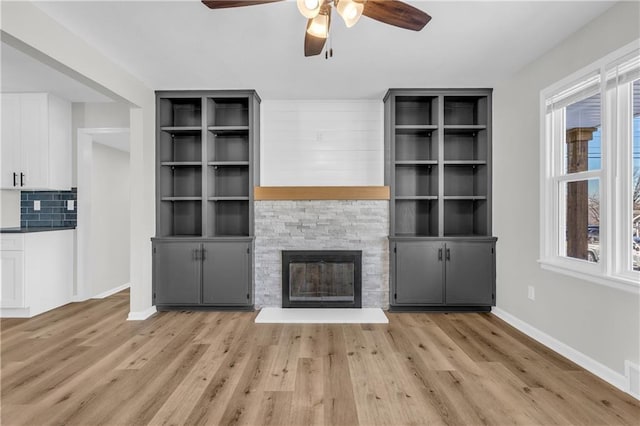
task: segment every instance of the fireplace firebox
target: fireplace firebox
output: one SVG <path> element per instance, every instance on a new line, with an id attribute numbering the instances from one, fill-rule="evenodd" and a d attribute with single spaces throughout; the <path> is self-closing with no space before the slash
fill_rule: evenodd
<path id="1" fill-rule="evenodd" d="M 362 304 L 362 251 L 346 251 L 324 250 L 316 251 L 297 250 L 293 251 L 282 251 L 282 308 L 308 308 L 312 307 L 333 308 L 361 308 Z"/>

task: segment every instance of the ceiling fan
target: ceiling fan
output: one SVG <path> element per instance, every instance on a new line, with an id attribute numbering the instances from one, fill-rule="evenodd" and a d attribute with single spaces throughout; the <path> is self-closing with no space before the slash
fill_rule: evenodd
<path id="1" fill-rule="evenodd" d="M 297 0 L 298 8 L 302 15 L 308 19 L 305 36 L 304 49 L 305 56 L 313 56 L 321 53 L 325 45 L 330 30 L 332 7 L 335 7 L 338 13 L 343 19 L 347 27 L 352 27 L 359 19 L 363 15 L 383 23 L 415 31 L 419 31 L 431 20 L 431 16 L 420 10 L 399 0 Z M 284 0 L 201 0 L 205 5 L 212 9 L 220 9 L 255 5 L 278 2 Z"/>

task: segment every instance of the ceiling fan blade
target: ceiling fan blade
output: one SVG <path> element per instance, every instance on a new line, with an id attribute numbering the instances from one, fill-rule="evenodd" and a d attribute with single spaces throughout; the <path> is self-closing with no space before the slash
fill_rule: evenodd
<path id="1" fill-rule="evenodd" d="M 322 51 L 326 42 L 326 38 L 316 37 L 312 35 L 305 31 L 304 52 L 305 57 L 319 55 Z M 306 27 L 307 31 L 313 20 L 313 19 L 309 19 Z M 329 26 L 330 24 L 330 18 L 329 20 Z"/>
<path id="2" fill-rule="evenodd" d="M 363 15 L 387 24 L 415 31 L 419 31 L 431 20 L 431 16 L 421 10 L 398 0 L 367 0 L 364 6 Z"/>
<path id="3" fill-rule="evenodd" d="M 284 0 L 202 0 L 203 4 L 212 9 L 218 9 L 239 7 L 271 3 L 283 1 Z"/>

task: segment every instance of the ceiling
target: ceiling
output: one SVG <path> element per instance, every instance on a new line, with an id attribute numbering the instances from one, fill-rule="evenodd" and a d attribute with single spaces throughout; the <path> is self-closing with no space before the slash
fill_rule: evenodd
<path id="1" fill-rule="evenodd" d="M 413 5 L 429 13 L 433 18 L 423 31 L 417 33 L 382 24 L 364 17 L 352 29 L 347 29 L 335 13 L 330 37 L 335 57 L 327 60 L 322 56 L 304 58 L 303 42 L 306 20 L 299 14 L 294 1 L 222 10 L 210 10 L 197 0 L 179 1 L 107 1 L 35 2 L 41 9 L 143 81 L 154 90 L 188 89 L 256 89 L 263 99 L 381 99 L 388 88 L 409 87 L 492 87 L 513 74 L 613 5 L 612 1 L 561 2 L 557 1 L 469 1 L 408 1 Z"/>
<path id="2" fill-rule="evenodd" d="M 112 100 L 70 77 L 58 71 L 38 60 L 2 42 L 0 48 L 1 67 L 0 92 L 48 92 L 73 102 L 109 102 Z"/>

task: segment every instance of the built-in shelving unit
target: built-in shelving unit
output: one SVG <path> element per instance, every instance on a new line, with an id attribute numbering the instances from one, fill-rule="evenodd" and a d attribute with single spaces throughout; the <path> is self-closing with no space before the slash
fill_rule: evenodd
<path id="1" fill-rule="evenodd" d="M 442 254 L 449 239 L 464 240 L 474 243 L 476 249 L 479 242 L 486 240 L 493 256 L 495 240 L 491 234 L 491 89 L 418 89 L 414 90 L 394 89 L 389 91 L 385 99 L 386 137 L 387 152 L 385 179 L 391 188 L 390 211 L 390 237 L 393 253 L 392 270 L 396 270 L 399 260 L 406 269 L 410 250 L 423 250 L 423 255 L 436 256 L 436 265 L 446 265 L 449 259 Z M 436 305 L 448 306 L 460 304 L 462 299 L 453 302 L 447 296 L 445 280 L 438 281 L 442 287 L 439 297 L 421 299 L 398 295 L 409 276 L 392 277 L 392 305 Z M 465 305 L 491 305 L 496 294 L 490 292 L 488 298 L 465 301 Z M 410 248 L 402 247 L 403 258 L 398 259 L 398 244 L 411 242 Z M 432 245 L 433 250 L 426 249 L 425 244 Z M 456 249 L 461 251 L 464 246 L 457 245 Z"/>
<path id="2" fill-rule="evenodd" d="M 257 169 L 259 149 L 259 98 L 254 91 L 166 91 L 157 93 L 157 225 L 154 252 L 167 249 L 166 245 L 180 241 L 185 244 L 181 249 L 193 251 L 192 259 L 207 263 L 206 245 L 215 243 L 216 251 L 223 251 L 225 242 L 233 245 L 234 250 L 240 250 L 236 244 L 249 242 L 245 253 L 250 254 L 253 240 L 253 188 L 259 184 Z M 234 302 L 226 302 L 223 296 L 217 304 L 214 294 L 202 287 L 199 301 L 181 302 L 180 292 L 174 293 L 170 283 L 163 282 L 157 287 L 162 294 L 157 297 L 161 306 L 204 305 L 237 305 L 238 297 L 233 298 Z M 243 293 L 241 305 L 251 305 L 252 295 Z M 175 259 L 189 260 L 189 256 L 174 252 Z M 170 263 L 174 267 L 185 267 L 177 260 Z M 241 266 L 246 269 L 244 253 Z M 247 277 L 247 286 L 251 283 L 252 277 Z M 163 280 L 158 273 L 154 279 Z M 177 250 L 175 243 L 171 250 Z M 205 292 L 207 301 L 203 299 Z"/>
<path id="3" fill-rule="evenodd" d="M 491 231 L 489 224 L 490 194 L 490 92 L 470 91 L 435 91 L 425 90 L 407 91 L 399 90 L 390 92 L 387 98 L 388 118 L 391 160 L 387 172 L 391 186 L 392 210 L 391 236 L 399 235 L 421 237 L 471 236 L 489 236 Z"/>

